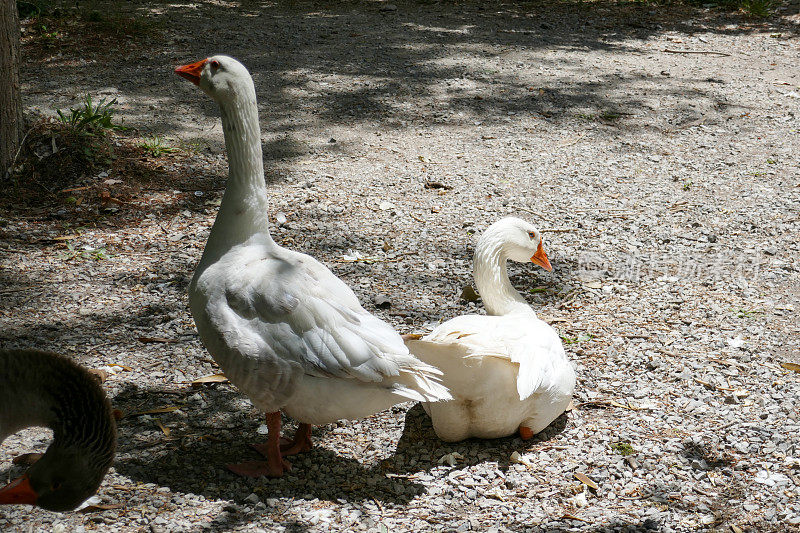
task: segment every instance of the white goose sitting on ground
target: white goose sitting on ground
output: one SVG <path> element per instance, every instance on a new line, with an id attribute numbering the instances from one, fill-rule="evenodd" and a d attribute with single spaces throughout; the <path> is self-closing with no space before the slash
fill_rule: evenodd
<path id="1" fill-rule="evenodd" d="M 268 197 L 264 178 L 256 93 L 250 74 L 242 64 L 230 57 L 219 55 L 177 68 L 176 73 L 197 85 L 220 106 L 226 148 L 229 159 L 229 177 L 220 208 L 189 289 L 190 306 L 202 341 L 232 383 L 248 396 L 255 406 L 265 411 L 269 434 L 267 444 L 255 448 L 267 457 L 267 462 L 248 462 L 228 466 L 234 472 L 248 476 L 278 476 L 291 467 L 282 456 L 311 449 L 311 424 L 325 424 L 341 419 L 363 418 L 406 400 L 434 402 L 452 398 L 440 381 L 441 372 L 410 355 L 399 334 L 388 324 L 364 310 L 350 288 L 314 258 L 276 245 L 268 229 Z M 280 441 L 281 410 L 301 423 L 293 441 Z"/>
<path id="2" fill-rule="evenodd" d="M 7 437 L 24 428 L 35 426 L 50 427 L 53 432 L 53 440 L 45 453 L 21 476 L 0 490 L 0 504 L 30 504 L 54 511 L 66 511 L 74 509 L 96 492 L 113 460 L 116 444 L 116 428 L 110 405 L 97 380 L 86 370 L 70 360 L 52 353 L 29 349 L 23 350 L 0 349 L 0 444 Z"/>
<path id="3" fill-rule="evenodd" d="M 518 218 L 505 218 L 490 226 L 478 240 L 474 258 L 474 275 L 477 288 L 489 316 L 465 315 L 446 321 L 420 340 L 415 336 L 408 336 L 407 346 L 414 355 L 444 372 L 444 383 L 449 389 L 455 400 L 433 404 L 423 404 L 431 418 L 435 432 L 442 440 L 454 442 L 471 437 L 496 438 L 507 436 L 517 431 L 523 439 L 528 439 L 545 428 L 567 408 L 574 390 L 576 379 L 574 369 L 566 357 L 560 338 L 553 328 L 538 318 L 534 311 L 509 282 L 506 264 L 508 259 L 520 262 L 531 261 L 550 271 L 551 267 L 542 245 L 540 233 L 530 224 Z"/>

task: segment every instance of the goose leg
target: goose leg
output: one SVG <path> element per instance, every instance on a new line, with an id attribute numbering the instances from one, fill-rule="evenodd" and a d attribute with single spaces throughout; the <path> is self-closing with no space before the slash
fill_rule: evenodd
<path id="1" fill-rule="evenodd" d="M 268 439 L 266 444 L 262 445 L 254 446 L 259 452 L 266 456 L 267 461 L 246 461 L 241 463 L 226 465 L 228 469 L 237 474 L 248 477 L 258 477 L 262 476 L 273 477 L 281 477 L 285 471 L 291 470 L 291 464 L 282 458 L 280 443 L 281 417 L 280 412 L 266 413 L 266 420 L 268 428 Z"/>
<path id="2" fill-rule="evenodd" d="M 298 428 L 292 440 L 280 436 L 279 446 L 282 456 L 293 455 L 311 450 L 312 449 L 311 434 L 311 424 L 301 423 Z M 262 444 L 252 444 L 251 447 L 264 456 L 268 458 L 269 450 L 269 442 Z"/>
<path id="3" fill-rule="evenodd" d="M 294 440 L 282 439 L 280 448 L 283 455 L 292 455 L 308 451 L 312 449 L 311 432 L 311 424 L 300 423 L 293 439 Z"/>

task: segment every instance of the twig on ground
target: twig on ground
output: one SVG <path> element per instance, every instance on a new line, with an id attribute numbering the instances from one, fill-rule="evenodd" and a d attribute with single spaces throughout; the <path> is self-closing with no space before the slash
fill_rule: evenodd
<path id="1" fill-rule="evenodd" d="M 681 50 L 665 49 L 661 51 L 666 53 L 683 54 L 695 54 L 712 55 L 725 56 L 729 56 L 732 54 L 722 52 L 714 51 L 692 50 Z"/>

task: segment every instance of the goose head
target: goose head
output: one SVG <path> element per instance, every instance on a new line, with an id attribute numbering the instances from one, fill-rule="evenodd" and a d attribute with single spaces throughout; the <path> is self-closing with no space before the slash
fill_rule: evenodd
<path id="1" fill-rule="evenodd" d="M 500 220 L 491 225 L 483 234 L 478 243 L 477 248 L 497 248 L 507 258 L 517 262 L 532 262 L 551 272 L 552 268 L 543 247 L 541 234 L 535 226 L 521 219 L 513 217 L 508 217 Z"/>
<path id="2" fill-rule="evenodd" d="M 95 461 L 84 450 L 69 446 L 52 445 L 43 456 L 29 468 L 27 472 L 0 490 L 0 504 L 30 504 L 52 511 L 64 512 L 74 509 L 97 491 L 110 465 L 110 460 Z"/>
<path id="3" fill-rule="evenodd" d="M 255 91 L 252 79 L 248 70 L 238 61 L 226 55 L 216 55 L 196 62 L 177 67 L 175 73 L 195 84 L 213 99 L 219 103 L 237 100 L 242 97 L 255 97 Z"/>

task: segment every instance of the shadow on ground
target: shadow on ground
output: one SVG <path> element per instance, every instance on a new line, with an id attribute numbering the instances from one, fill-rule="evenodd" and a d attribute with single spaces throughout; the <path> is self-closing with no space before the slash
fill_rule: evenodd
<path id="1" fill-rule="evenodd" d="M 230 386 L 212 386 L 201 389 L 166 390 L 154 387 L 145 388 L 131 384 L 113 398 L 114 407 L 137 413 L 169 405 L 179 407 L 181 411 L 161 414 L 130 415 L 119 423 L 119 449 L 115 467 L 118 472 L 136 481 L 165 486 L 176 492 L 200 494 L 210 499 L 225 499 L 246 505 L 245 498 L 254 492 L 264 498 L 280 497 L 330 500 L 344 499 L 353 502 L 378 500 L 389 503 L 405 504 L 422 491 L 422 486 L 410 480 L 385 477 L 382 465 L 369 467 L 354 459 L 340 456 L 318 444 L 324 443 L 331 426 L 314 429 L 313 438 L 317 445 L 312 451 L 290 458 L 294 470 L 279 479 L 251 479 L 238 477 L 225 469 L 227 463 L 262 459 L 247 443 L 264 442 L 267 436 L 256 431 L 263 423 L 262 415 L 242 401 L 242 396 Z M 170 431 L 169 436 L 153 421 L 155 417 Z M 287 420 L 286 432 L 292 432 L 292 424 Z"/>
<path id="2" fill-rule="evenodd" d="M 629 39 L 647 40 L 668 32 L 743 34 L 762 30 L 796 32 L 798 28 L 778 16 L 756 24 L 739 15 L 681 5 L 659 6 L 638 2 L 505 2 L 489 6 L 482 2 L 397 2 L 391 7 L 381 2 L 243 2 L 234 7 L 210 1 L 182 4 L 138 1 L 129 3 L 93 2 L 94 8 L 110 18 L 127 16 L 149 21 L 148 31 L 128 32 L 115 49 L 84 46 L 68 32 L 85 31 L 79 23 L 44 44 L 30 45 L 38 61 L 24 65 L 22 78 L 28 91 L 37 89 L 34 81 L 44 70 L 57 70 L 59 75 L 46 74 L 47 78 L 79 79 L 80 90 L 91 93 L 111 87 L 132 101 L 152 101 L 160 118 L 152 129 L 161 135 L 184 131 L 187 118 L 176 106 L 191 105 L 207 115 L 217 115 L 215 105 L 184 81 L 172 75 L 174 66 L 216 53 L 227 53 L 243 61 L 254 75 L 267 133 L 279 136 L 266 147 L 267 160 L 290 159 L 315 148 L 293 138 L 293 133 L 313 125 L 380 123 L 392 129 L 423 120 L 465 126 L 476 120 L 493 121 L 512 113 L 537 115 L 558 122 L 586 109 L 611 118 L 636 113 L 642 101 L 624 88 L 642 77 L 658 75 L 646 72 L 579 77 L 580 82 L 564 82 L 586 66 L 561 57 L 558 61 L 547 58 L 548 50 L 598 50 L 624 54 Z M 687 96 L 681 82 L 700 83 L 708 80 L 664 78 L 660 83 L 662 93 L 680 96 L 685 105 L 714 96 L 701 88 Z M 510 53 L 520 58 L 516 70 L 503 71 L 493 68 L 491 58 Z M 553 73 L 534 86 L 521 82 L 530 69 Z M 59 38 L 71 41 L 62 58 L 51 56 Z M 149 111 L 136 108 L 124 110 L 133 125 Z M 334 75 L 350 80 L 346 89 L 325 81 Z M 87 62 L 101 66 L 113 58 L 114 68 L 87 68 Z M 462 60 L 465 55 L 481 59 L 479 68 Z M 608 97 L 615 87 L 622 97 Z"/>

